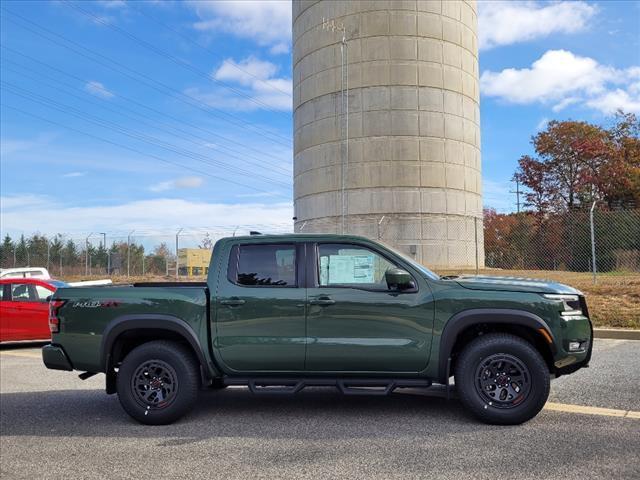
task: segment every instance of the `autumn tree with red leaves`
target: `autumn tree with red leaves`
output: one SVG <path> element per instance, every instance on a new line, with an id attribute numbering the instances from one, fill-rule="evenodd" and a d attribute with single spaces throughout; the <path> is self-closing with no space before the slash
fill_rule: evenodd
<path id="1" fill-rule="evenodd" d="M 581 121 L 550 121 L 545 130 L 540 132 L 531 139 L 538 158 L 525 155 L 521 157 L 514 178 L 527 188 L 524 204 L 540 215 L 570 210 L 590 204 L 595 200 L 603 201 L 611 208 L 640 208 L 640 122 L 635 115 L 618 112 L 611 127 L 606 128 Z"/>

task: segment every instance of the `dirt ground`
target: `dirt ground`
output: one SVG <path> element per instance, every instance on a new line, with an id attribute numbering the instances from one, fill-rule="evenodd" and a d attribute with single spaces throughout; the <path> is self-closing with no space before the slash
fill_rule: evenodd
<path id="1" fill-rule="evenodd" d="M 586 296 L 590 314 L 595 326 L 604 327 L 633 328 L 640 329 L 640 273 L 624 273 L 618 272 L 598 274 L 597 281 L 594 285 L 591 273 L 579 272 L 487 269 L 479 272 L 483 275 L 492 275 L 547 279 L 570 285 L 584 292 Z M 155 276 L 131 277 L 122 276 L 113 278 L 114 283 L 130 283 L 146 281 L 175 281 L 174 277 Z M 206 277 L 193 277 L 191 278 L 181 278 L 181 281 L 205 281 Z M 65 281 L 78 281 L 86 279 L 81 277 L 67 277 Z M 438 274 L 458 274 L 462 272 L 454 271 L 442 272 Z M 93 278 L 106 278 L 93 276 Z"/>

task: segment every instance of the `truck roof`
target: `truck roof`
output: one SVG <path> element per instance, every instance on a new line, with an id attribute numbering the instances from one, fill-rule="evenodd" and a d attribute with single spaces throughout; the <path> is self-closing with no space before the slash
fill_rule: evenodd
<path id="1" fill-rule="evenodd" d="M 300 241 L 308 239 L 346 240 L 370 240 L 363 236 L 348 234 L 309 233 L 286 233 L 284 234 L 258 234 L 223 238 L 222 240 L 259 240 L 257 239 L 284 241 Z"/>

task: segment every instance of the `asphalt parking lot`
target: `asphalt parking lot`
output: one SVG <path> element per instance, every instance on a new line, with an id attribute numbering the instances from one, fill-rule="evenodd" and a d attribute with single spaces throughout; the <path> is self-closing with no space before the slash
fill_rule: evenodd
<path id="1" fill-rule="evenodd" d="M 537 478 L 585 479 L 590 478 L 640 478 L 640 341 L 597 339 L 591 368 L 553 381 L 549 407 L 529 423 L 514 428 L 483 425 L 468 417 L 456 400 L 446 401 L 437 390 L 428 396 L 415 390 L 386 397 L 344 397 L 330 389 L 309 390 L 292 397 L 253 396 L 245 388 L 203 393 L 196 411 L 175 425 L 149 428 L 135 423 L 121 409 L 116 396 L 104 395 L 102 375 L 81 382 L 75 374 L 45 370 L 34 345 L 0 348 L 0 475 L 3 479 L 38 478 L 401 478 Z"/>

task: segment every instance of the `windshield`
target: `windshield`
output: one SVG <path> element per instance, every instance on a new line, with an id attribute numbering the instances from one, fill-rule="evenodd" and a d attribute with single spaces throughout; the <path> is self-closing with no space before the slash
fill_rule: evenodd
<path id="1" fill-rule="evenodd" d="M 414 268 L 424 275 L 428 278 L 434 280 L 440 279 L 440 276 L 435 273 L 415 260 L 404 253 L 393 247 L 383 242 L 378 242 L 383 245 L 388 249 L 408 263 Z"/>
<path id="2" fill-rule="evenodd" d="M 56 287 L 56 289 L 59 288 L 68 287 L 70 286 L 66 283 L 62 281 L 56 280 L 51 280 L 47 282 L 52 286 Z"/>

